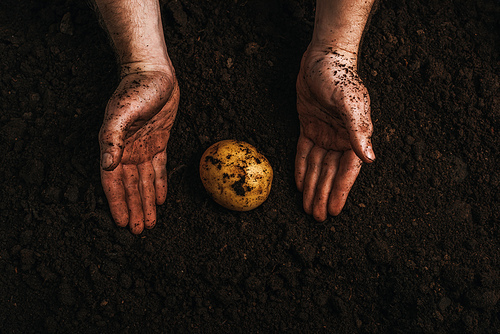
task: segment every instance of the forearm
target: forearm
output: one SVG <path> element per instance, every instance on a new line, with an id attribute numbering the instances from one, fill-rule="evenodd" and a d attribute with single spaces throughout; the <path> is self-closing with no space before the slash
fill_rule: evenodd
<path id="1" fill-rule="evenodd" d="M 171 67 L 164 38 L 163 30 L 161 20 L 161 15 L 158 0 L 95 0 L 97 6 L 101 14 L 106 27 L 115 47 L 120 64 L 127 67 L 132 67 L 136 64 L 148 65 L 150 67 Z"/>
<path id="2" fill-rule="evenodd" d="M 312 41 L 314 45 L 326 47 L 333 47 L 353 53 L 357 53 L 360 45 L 362 36 L 375 0 L 317 0 L 315 20 L 315 24 Z"/>

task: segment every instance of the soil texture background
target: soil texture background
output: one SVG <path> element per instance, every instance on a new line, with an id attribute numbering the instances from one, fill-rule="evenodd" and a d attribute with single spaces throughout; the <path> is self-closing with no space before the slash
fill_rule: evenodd
<path id="1" fill-rule="evenodd" d="M 294 159 L 299 125 L 295 107 L 295 82 L 301 57 L 310 40 L 314 21 L 314 0 L 216 0 L 212 1 L 170 0 L 161 2 L 166 40 L 181 88 L 181 103 L 168 148 L 169 191 L 166 204 L 158 208 L 158 226 L 137 237 L 114 225 L 100 184 L 98 134 L 106 102 L 119 82 L 114 52 L 91 7 L 82 0 L 24 1 L 3 0 L 0 9 L 0 333 L 499 333 L 500 327 L 500 167 L 500 74 L 499 41 L 500 3 L 495 0 L 382 0 L 372 18 L 362 46 L 360 73 L 371 95 L 376 162 L 363 167 L 342 213 L 319 224 L 303 212 L 301 194 L 296 190 L 293 177 Z M 198 162 L 206 147 L 222 139 L 241 139 L 257 147 L 271 161 L 275 177 L 270 197 L 261 207 L 247 213 L 232 212 L 219 206 L 208 197 L 198 176 Z"/>

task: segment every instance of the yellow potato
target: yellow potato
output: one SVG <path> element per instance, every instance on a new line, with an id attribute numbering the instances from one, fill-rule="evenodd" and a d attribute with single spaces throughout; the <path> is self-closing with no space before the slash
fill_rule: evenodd
<path id="1" fill-rule="evenodd" d="M 246 211 L 254 209 L 263 203 L 267 198 L 270 192 L 273 176 L 273 171 L 266 157 L 258 152 L 255 147 L 243 141 L 229 140 L 224 140 L 214 144 L 208 148 L 202 156 L 200 163 L 200 176 L 204 186 L 207 191 L 215 201 L 226 208 L 237 211 Z"/>

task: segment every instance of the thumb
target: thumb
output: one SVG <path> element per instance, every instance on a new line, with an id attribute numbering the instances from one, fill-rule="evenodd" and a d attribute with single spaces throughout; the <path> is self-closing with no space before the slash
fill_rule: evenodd
<path id="1" fill-rule="evenodd" d="M 351 139 L 351 146 L 356 154 L 363 162 L 370 163 L 374 161 L 376 157 L 372 146 L 371 137 L 366 136 L 358 130 L 354 130 L 350 133 Z"/>
<path id="2" fill-rule="evenodd" d="M 129 126 L 123 116 L 114 115 L 109 118 L 107 112 L 99 133 L 100 155 L 101 168 L 104 170 L 110 171 L 115 169 L 121 161 L 125 145 L 125 137 Z"/>
<path id="3" fill-rule="evenodd" d="M 376 158 L 373 150 L 371 138 L 373 131 L 373 127 L 370 115 L 370 107 L 368 103 L 365 103 L 360 110 L 359 106 L 351 106 L 351 112 L 347 113 L 345 121 L 346 123 L 347 130 L 349 134 L 351 147 L 358 157 L 363 161 L 367 163 L 373 162 Z"/>

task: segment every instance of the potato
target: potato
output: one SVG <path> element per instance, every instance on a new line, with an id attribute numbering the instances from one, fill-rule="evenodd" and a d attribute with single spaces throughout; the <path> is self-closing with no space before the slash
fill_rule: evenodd
<path id="1" fill-rule="evenodd" d="M 207 149 L 202 156 L 200 163 L 200 177 L 205 188 L 212 198 L 219 204 L 229 209 L 237 211 L 246 211 L 254 209 L 263 203 L 267 198 L 270 192 L 273 176 L 273 170 L 265 156 L 258 152 L 255 147 L 243 141 L 231 140 L 224 140 L 214 144 Z"/>

